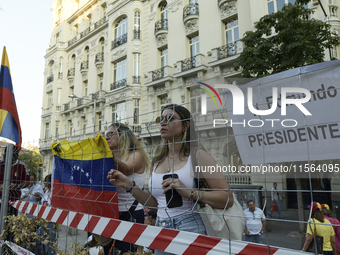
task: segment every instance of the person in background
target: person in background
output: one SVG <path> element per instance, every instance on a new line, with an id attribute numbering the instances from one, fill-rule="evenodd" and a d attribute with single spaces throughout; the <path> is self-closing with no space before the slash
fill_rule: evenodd
<path id="1" fill-rule="evenodd" d="M 323 217 L 329 221 L 332 224 L 335 234 L 336 247 L 336 251 L 335 255 L 340 255 L 340 224 L 339 220 L 333 217 L 333 213 L 332 212 L 327 204 L 321 204 L 322 211 L 323 213 Z"/>
<path id="2" fill-rule="evenodd" d="M 51 242 L 56 242 L 57 238 L 57 224 L 53 222 L 49 221 L 48 220 L 47 225 L 43 224 L 40 225 L 37 230 L 37 235 L 35 253 L 36 254 L 52 255 L 56 254 L 55 250 L 51 247 Z M 44 181 L 45 191 L 42 196 L 41 199 L 41 204 L 45 206 L 50 206 L 51 204 L 51 198 L 52 194 L 51 187 L 51 174 L 45 176 Z"/>
<path id="3" fill-rule="evenodd" d="M 319 203 L 314 202 L 308 207 L 312 209 L 311 219 L 308 221 L 307 228 L 306 240 L 303 246 L 302 251 L 307 251 L 313 239 L 313 235 L 323 236 L 323 255 L 333 255 L 333 250 L 336 250 L 336 246 L 334 230 L 329 221 L 323 217 L 321 206 Z"/>
<path id="4" fill-rule="evenodd" d="M 273 184 L 273 188 L 271 190 L 271 195 L 272 203 L 276 205 L 278 214 L 280 219 L 284 218 L 283 217 L 281 213 L 281 210 L 280 205 L 278 201 L 280 199 L 281 202 L 282 200 L 282 198 L 276 188 L 277 188 L 277 184 L 275 181 Z M 273 213 L 272 208 L 268 213 L 269 217 L 271 217 L 272 213 Z"/>
<path id="5" fill-rule="evenodd" d="M 18 152 L 19 154 L 18 148 L 14 147 L 12 157 L 12 163 L 9 192 L 9 201 L 15 201 L 20 199 L 21 189 L 27 187 L 29 184 L 30 178 L 28 170 L 24 162 L 18 160 Z M 0 160 L 0 198 L 2 198 L 3 185 L 5 170 L 5 161 L 7 153 L 7 146 L 3 155 L 3 160 Z M 18 215 L 18 210 L 12 206 L 8 206 L 8 215 Z"/>
<path id="6" fill-rule="evenodd" d="M 244 210 L 244 211 L 246 218 L 245 234 L 245 238 L 247 242 L 262 243 L 263 239 L 263 234 L 267 224 L 265 216 L 263 212 L 260 208 L 256 207 L 254 201 L 252 200 L 247 201 L 248 209 Z"/>

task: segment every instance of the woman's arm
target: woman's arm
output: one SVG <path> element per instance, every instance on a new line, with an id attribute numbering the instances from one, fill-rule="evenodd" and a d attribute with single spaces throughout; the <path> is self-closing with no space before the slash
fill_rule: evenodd
<path id="1" fill-rule="evenodd" d="M 111 169 L 109 172 L 107 177 L 110 182 L 118 187 L 123 187 L 127 192 L 128 190 L 137 201 L 145 206 L 151 207 L 153 208 L 157 208 L 158 204 L 157 200 L 148 192 L 146 192 L 142 190 L 138 187 L 137 186 L 131 187 L 133 186 L 133 182 L 125 175 L 119 171 L 115 170 L 116 169 Z"/>
<path id="2" fill-rule="evenodd" d="M 207 152 L 201 149 L 196 152 L 196 156 L 197 162 L 192 162 L 198 166 L 194 166 L 194 172 L 196 177 L 204 178 L 209 188 L 207 191 L 199 191 L 199 196 L 198 200 L 202 202 L 210 205 L 215 208 L 225 208 L 226 204 L 228 209 L 233 205 L 234 201 L 233 194 L 229 188 L 228 183 L 225 177 L 222 173 L 217 171 L 213 173 L 206 171 L 201 171 L 201 169 L 210 169 L 207 167 L 216 167 L 217 164 L 213 157 Z"/>
<path id="3" fill-rule="evenodd" d="M 330 240 L 332 249 L 334 250 L 332 251 L 337 251 L 336 243 L 335 236 L 334 234 L 333 236 L 331 236 Z"/>
<path id="4" fill-rule="evenodd" d="M 313 236 L 307 233 L 306 236 L 306 240 L 302 249 L 302 251 L 306 251 L 309 247 L 313 239 Z"/>
<path id="5" fill-rule="evenodd" d="M 114 161 L 116 169 L 123 173 L 124 175 L 128 176 L 133 174 L 134 173 L 142 174 L 145 170 L 145 163 L 144 159 L 142 155 L 139 151 L 135 150 L 129 154 L 128 158 L 124 161 L 120 160 L 119 155 L 118 157 L 114 157 Z"/>

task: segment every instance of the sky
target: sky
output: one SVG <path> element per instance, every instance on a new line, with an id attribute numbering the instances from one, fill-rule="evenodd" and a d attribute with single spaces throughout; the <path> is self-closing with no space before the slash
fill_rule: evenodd
<path id="1" fill-rule="evenodd" d="M 51 9 L 53 0 L 0 0 L 0 53 L 2 57 L 3 46 L 6 46 L 6 50 L 8 55 L 11 73 L 12 83 L 22 131 L 22 137 L 23 145 L 29 143 L 37 146 L 40 134 L 43 88 L 45 84 L 44 77 L 45 55 L 49 45 L 51 33 L 52 21 Z"/>

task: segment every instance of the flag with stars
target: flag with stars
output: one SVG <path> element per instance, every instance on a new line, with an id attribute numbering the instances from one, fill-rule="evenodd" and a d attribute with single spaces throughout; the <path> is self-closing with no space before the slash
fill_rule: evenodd
<path id="1" fill-rule="evenodd" d="M 52 206 L 59 208 L 77 212 L 112 218 L 119 218 L 117 192 L 116 187 L 109 182 L 107 178 L 108 173 L 114 166 L 113 156 L 105 138 L 98 133 L 95 138 L 89 137 L 84 140 L 78 142 L 64 141 L 57 143 L 55 142 L 51 144 L 51 148 L 54 155 L 52 175 L 53 180 L 52 191 Z"/>

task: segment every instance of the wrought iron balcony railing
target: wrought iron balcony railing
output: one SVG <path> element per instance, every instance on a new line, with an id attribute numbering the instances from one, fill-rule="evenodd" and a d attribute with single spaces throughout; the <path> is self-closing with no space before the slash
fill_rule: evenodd
<path id="1" fill-rule="evenodd" d="M 161 68 L 153 71 L 152 72 L 152 81 L 154 81 L 160 79 L 164 77 L 164 67 Z"/>
<path id="2" fill-rule="evenodd" d="M 163 19 L 156 21 L 155 26 L 155 33 L 160 30 L 168 30 L 168 20 L 166 19 Z"/>
<path id="3" fill-rule="evenodd" d="M 104 62 L 104 52 L 100 52 L 96 54 L 95 59 L 95 63 L 100 62 Z"/>
<path id="4" fill-rule="evenodd" d="M 127 33 L 117 38 L 113 41 L 112 40 L 112 45 L 111 49 L 113 49 L 127 42 Z"/>
<path id="5" fill-rule="evenodd" d="M 98 91 L 92 94 L 92 100 L 95 101 L 99 99 L 99 95 L 100 91 Z"/>
<path id="6" fill-rule="evenodd" d="M 95 21 L 94 27 L 95 29 L 102 25 L 103 24 L 107 21 L 107 17 L 105 15 L 103 18 L 96 22 Z"/>
<path id="7" fill-rule="evenodd" d="M 83 31 L 80 33 L 80 38 L 82 38 L 87 35 L 91 32 L 91 28 L 89 27 L 87 28 Z"/>
<path id="8" fill-rule="evenodd" d="M 184 7 L 183 12 L 183 18 L 184 20 L 187 16 L 194 15 L 198 15 L 199 13 L 199 4 L 197 3 L 192 3 Z"/>
<path id="9" fill-rule="evenodd" d="M 135 39 L 140 39 L 141 31 L 140 29 L 135 29 L 133 30 L 134 38 Z"/>
<path id="10" fill-rule="evenodd" d="M 182 71 L 190 70 L 191 69 L 196 67 L 196 57 L 194 56 L 189 58 L 188 58 L 181 61 L 182 63 Z"/>
<path id="11" fill-rule="evenodd" d="M 68 69 L 68 77 L 73 76 L 75 76 L 75 68 L 72 68 Z"/>
<path id="12" fill-rule="evenodd" d="M 68 46 L 70 46 L 76 42 L 77 40 L 77 36 L 75 36 L 75 37 L 68 41 Z"/>
<path id="13" fill-rule="evenodd" d="M 126 85 L 126 79 L 122 79 L 122 80 L 117 81 L 111 84 L 111 90 L 113 90 L 127 86 Z"/>
<path id="14" fill-rule="evenodd" d="M 58 74 L 58 79 L 62 79 L 63 78 L 63 74 L 64 73 L 60 72 Z"/>
<path id="15" fill-rule="evenodd" d="M 54 79 L 54 74 L 51 74 L 47 79 L 47 83 L 49 83 L 53 81 Z"/>
<path id="16" fill-rule="evenodd" d="M 237 54 L 237 42 L 232 42 L 234 43 L 230 43 L 217 48 L 218 54 L 218 59 L 221 59 L 229 57 L 234 55 Z"/>
<path id="17" fill-rule="evenodd" d="M 64 105 L 64 111 L 66 111 L 70 109 L 70 102 L 65 104 Z"/>
<path id="18" fill-rule="evenodd" d="M 89 61 L 83 61 L 81 64 L 80 70 L 88 69 L 89 65 Z"/>
<path id="19" fill-rule="evenodd" d="M 132 77 L 133 79 L 133 83 L 136 84 L 141 84 L 141 79 L 140 81 L 141 77 L 142 76 L 134 76 Z"/>
<path id="20" fill-rule="evenodd" d="M 77 102 L 77 106 L 79 106 L 83 105 L 84 100 L 82 99 L 84 98 L 78 98 L 76 102 Z"/>

